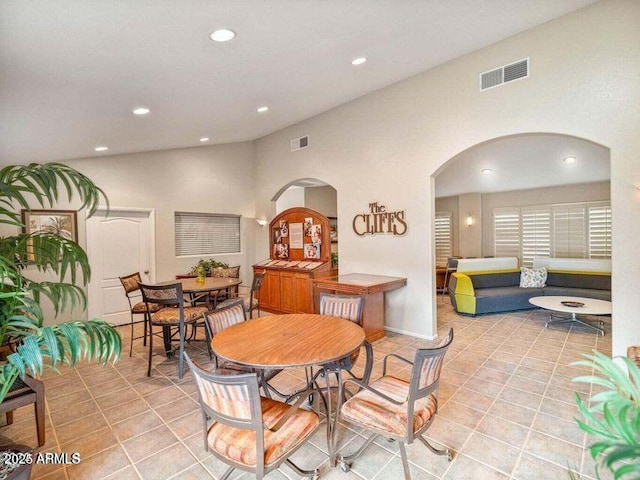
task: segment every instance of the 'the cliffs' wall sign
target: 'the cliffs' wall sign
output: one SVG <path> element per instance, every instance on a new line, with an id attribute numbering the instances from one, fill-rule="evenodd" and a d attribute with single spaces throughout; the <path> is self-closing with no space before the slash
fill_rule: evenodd
<path id="1" fill-rule="evenodd" d="M 406 233 L 408 226 L 406 221 L 405 210 L 388 211 L 385 205 L 375 202 L 369 204 L 369 212 L 358 214 L 353 218 L 352 226 L 355 233 L 359 236 L 363 236 L 367 234 L 391 234 L 400 236 Z"/>

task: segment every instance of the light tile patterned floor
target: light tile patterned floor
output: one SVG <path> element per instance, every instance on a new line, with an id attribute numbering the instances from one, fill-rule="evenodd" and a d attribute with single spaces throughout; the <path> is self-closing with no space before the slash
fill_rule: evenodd
<path id="1" fill-rule="evenodd" d="M 456 451 L 453 463 L 429 453 L 418 441 L 407 448 L 413 479 L 568 479 L 568 468 L 582 473 L 582 478 L 595 479 L 594 466 L 584 448 L 586 439 L 573 420 L 576 413 L 574 391 L 589 393 L 591 386 L 571 383 L 571 377 L 588 372 L 568 365 L 595 348 L 610 355 L 610 329 L 604 338 L 584 328 L 560 326 L 545 330 L 546 312 L 535 310 L 470 318 L 456 315 L 446 301 L 438 300 L 439 333 L 454 327 L 455 339 L 447 355 L 441 381 L 439 414 L 426 436 Z M 178 382 L 176 360 L 155 356 L 152 378 L 146 378 L 146 348 L 138 341 L 132 358 L 125 356 L 113 366 L 84 365 L 72 370 L 64 369 L 61 375 L 46 373 L 47 423 L 47 442 L 42 451 L 81 452 L 82 463 L 73 466 L 35 465 L 33 479 L 161 479 L 218 478 L 226 467 L 204 450 L 201 418 L 194 386 L 189 375 Z M 325 430 L 321 429 L 292 459 L 305 469 L 320 466 L 322 479 L 402 479 L 402 468 L 397 445 L 379 438 L 355 464 L 349 474 L 330 468 L 326 455 Z M 375 343 L 374 377 L 381 375 L 383 355 L 393 352 L 411 358 L 415 349 L 430 346 L 431 342 L 407 336 L 391 334 Z M 36 446 L 35 424 L 31 407 L 17 410 L 15 424 L 0 429 L 0 443 L 23 443 Z M 344 426 L 339 431 L 339 445 L 349 454 L 365 439 L 359 432 Z M 276 384 L 284 389 L 299 386 L 304 378 L 302 371 L 288 371 L 278 375 Z M 191 345 L 188 350 L 204 365 L 211 365 L 200 343 Z M 272 479 L 299 478 L 286 466 L 268 476 Z M 410 370 L 398 363 L 393 366 L 394 373 L 406 376 Z M 121 328 L 127 346 L 129 328 Z"/>

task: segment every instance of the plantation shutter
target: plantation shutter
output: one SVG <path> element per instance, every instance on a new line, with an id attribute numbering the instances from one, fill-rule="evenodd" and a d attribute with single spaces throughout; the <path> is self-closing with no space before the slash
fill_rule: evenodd
<path id="1" fill-rule="evenodd" d="M 175 234 L 176 256 L 193 255 L 208 255 L 240 252 L 240 216 L 198 213 L 175 212 Z"/>
<path id="2" fill-rule="evenodd" d="M 493 214 L 494 228 L 494 254 L 498 257 L 516 257 L 520 258 L 520 250 L 521 246 L 520 237 L 521 233 L 520 228 L 520 214 L 519 209 L 508 208 L 495 209 Z"/>
<path id="3" fill-rule="evenodd" d="M 553 207 L 554 225 L 554 257 L 567 258 L 587 258 L 586 209 L 584 204 L 581 205 L 566 205 Z"/>
<path id="4" fill-rule="evenodd" d="M 441 266 L 446 266 L 448 257 L 452 256 L 452 212 L 436 212 L 435 217 L 435 243 L 436 265 Z"/>
<path id="5" fill-rule="evenodd" d="M 599 206 L 590 206 L 588 209 L 589 248 L 589 258 L 611 258 L 611 209 L 610 205 L 603 205 Z"/>
<path id="6" fill-rule="evenodd" d="M 528 267 L 532 266 L 534 257 L 549 257 L 551 253 L 551 212 L 549 208 L 522 209 L 522 264 Z"/>

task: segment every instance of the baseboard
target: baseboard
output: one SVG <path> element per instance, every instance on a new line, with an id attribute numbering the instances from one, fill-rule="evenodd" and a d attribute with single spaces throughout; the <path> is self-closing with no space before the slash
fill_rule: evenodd
<path id="1" fill-rule="evenodd" d="M 404 330 L 391 327 L 384 327 L 385 330 L 391 332 L 405 335 L 417 338 L 429 340 L 434 340 L 439 336 L 437 335 L 434 336 L 417 334 L 416 333 L 407 331 Z"/>

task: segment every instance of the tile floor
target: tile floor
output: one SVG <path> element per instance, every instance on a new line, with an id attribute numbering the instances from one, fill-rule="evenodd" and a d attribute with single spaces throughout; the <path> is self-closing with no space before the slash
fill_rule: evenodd
<path id="1" fill-rule="evenodd" d="M 610 355 L 610 329 L 604 338 L 583 328 L 560 326 L 545 330 L 546 313 L 536 310 L 471 318 L 456 315 L 446 301 L 438 300 L 439 332 L 455 329 L 455 338 L 446 358 L 441 381 L 439 414 L 426 436 L 455 450 L 453 463 L 431 454 L 418 441 L 407 448 L 413 479 L 568 479 L 568 467 L 586 479 L 595 478 L 594 465 L 584 448 L 587 440 L 572 418 L 577 414 L 573 395 L 576 390 L 588 394 L 591 386 L 572 383 L 571 378 L 587 371 L 568 365 L 595 348 Z M 73 370 L 63 369 L 61 376 L 50 372 L 45 375 L 47 416 L 45 452 L 80 452 L 82 461 L 76 466 L 35 465 L 33 479 L 161 479 L 218 478 L 227 467 L 204 450 L 201 418 L 195 388 L 189 375 L 178 382 L 176 361 L 157 354 L 151 379 L 146 377 L 146 349 L 139 341 L 131 358 L 126 355 L 113 366 L 83 365 Z M 320 429 L 293 458 L 303 469 L 320 466 L 322 479 L 402 479 L 402 468 L 397 445 L 380 438 L 353 466 L 349 474 L 330 468 L 326 455 L 325 429 Z M 375 344 L 374 377 L 381 374 L 383 355 L 392 352 L 411 358 L 415 349 L 431 345 L 429 341 L 392 333 Z M 35 424 L 31 407 L 16 410 L 15 423 L 0 429 L 0 444 L 12 442 L 36 446 Z M 353 452 L 364 438 L 359 432 L 342 425 L 338 440 L 344 452 Z M 303 371 L 286 371 L 276 378 L 279 388 L 294 388 L 303 382 Z M 200 343 L 187 347 L 202 364 L 211 365 Z M 285 466 L 268 476 L 273 479 L 298 478 Z M 409 369 L 395 363 L 394 373 L 407 376 Z M 121 329 L 127 345 L 129 327 Z"/>

